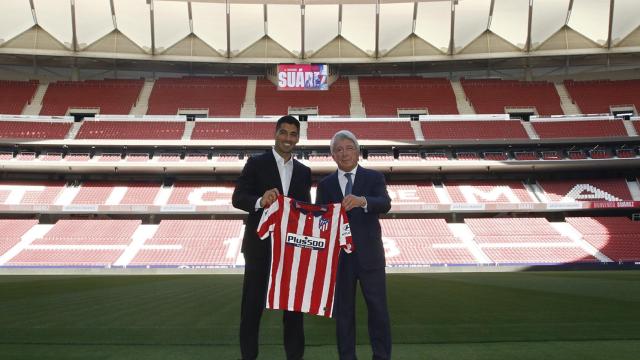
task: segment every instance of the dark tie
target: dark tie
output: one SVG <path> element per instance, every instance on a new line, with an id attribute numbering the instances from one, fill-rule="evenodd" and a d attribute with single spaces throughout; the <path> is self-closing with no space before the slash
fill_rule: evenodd
<path id="1" fill-rule="evenodd" d="M 347 179 L 347 183 L 345 187 L 344 195 L 346 196 L 351 194 L 352 192 L 353 183 L 352 180 L 352 174 L 350 173 L 345 173 L 344 175 Z"/>

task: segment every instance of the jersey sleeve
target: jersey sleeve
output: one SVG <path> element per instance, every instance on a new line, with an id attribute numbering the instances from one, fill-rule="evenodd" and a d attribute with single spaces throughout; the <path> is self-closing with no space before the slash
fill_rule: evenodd
<path id="1" fill-rule="evenodd" d="M 269 207 L 264 210 L 257 228 L 257 233 L 259 237 L 263 240 L 267 238 L 272 231 L 274 230 L 275 224 L 277 220 L 280 207 L 280 203 L 283 198 L 280 195 L 277 200 L 272 203 Z"/>
<path id="2" fill-rule="evenodd" d="M 350 253 L 354 251 L 354 246 L 351 233 L 350 227 L 347 216 L 344 210 L 344 208 L 340 207 L 340 218 L 339 223 L 340 237 L 340 244 L 341 248 L 343 248 L 346 253 Z"/>

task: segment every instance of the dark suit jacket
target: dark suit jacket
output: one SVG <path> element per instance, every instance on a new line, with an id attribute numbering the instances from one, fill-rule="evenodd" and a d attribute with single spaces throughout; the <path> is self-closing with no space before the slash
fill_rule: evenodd
<path id="1" fill-rule="evenodd" d="M 255 202 L 263 195 L 265 191 L 276 187 L 283 194 L 282 185 L 275 158 L 271 150 L 260 155 L 249 158 L 236 182 L 236 186 L 232 196 L 232 203 L 234 207 L 245 211 L 249 213 L 246 223 L 242 246 L 242 251 L 246 257 L 263 258 L 268 256 L 268 242 L 259 239 L 256 232 L 263 210 L 255 211 Z M 297 200 L 310 203 L 311 172 L 309 168 L 294 159 L 293 170 L 288 196 Z"/>
<path id="2" fill-rule="evenodd" d="M 359 265 L 365 269 L 385 267 L 385 260 L 379 218 L 379 214 L 387 213 L 391 206 L 391 201 L 387 191 L 383 175 L 379 172 L 358 166 L 352 190 L 353 195 L 366 197 L 367 203 L 367 212 L 362 208 L 355 208 L 347 212 L 355 248 L 354 254 L 358 260 Z M 336 171 L 321 180 L 317 187 L 316 204 L 339 203 L 344 199 L 338 181 L 338 172 Z"/>

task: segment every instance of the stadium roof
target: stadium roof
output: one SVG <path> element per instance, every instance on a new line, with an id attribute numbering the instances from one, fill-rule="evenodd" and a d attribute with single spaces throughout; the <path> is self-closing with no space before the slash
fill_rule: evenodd
<path id="1" fill-rule="evenodd" d="M 224 63 L 265 63 L 298 62 L 360 63 L 435 61 L 588 54 L 631 53 L 640 51 L 640 0 L 425 0 L 414 2 L 399 0 L 192 0 L 1 0 L 0 5 L 0 54 L 58 56 L 94 58 Z"/>

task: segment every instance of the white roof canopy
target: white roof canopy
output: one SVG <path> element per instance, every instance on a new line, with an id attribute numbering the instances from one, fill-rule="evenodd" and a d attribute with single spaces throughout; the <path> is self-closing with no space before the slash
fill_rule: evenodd
<path id="1" fill-rule="evenodd" d="M 154 59 L 176 61 L 258 63 L 293 62 L 390 62 L 493 58 L 498 57 L 545 56 L 564 53 L 583 54 L 610 52 L 636 52 L 640 50 L 640 0 L 426 0 L 413 2 L 397 0 L 279 0 L 275 1 L 235 0 L 1 0 L 0 5 L 0 53 L 133 59 Z"/>

